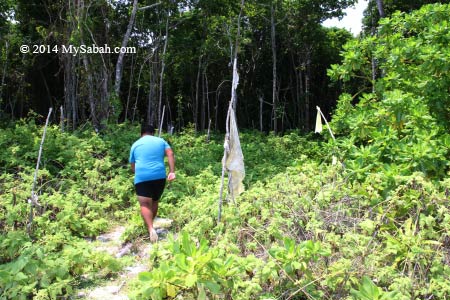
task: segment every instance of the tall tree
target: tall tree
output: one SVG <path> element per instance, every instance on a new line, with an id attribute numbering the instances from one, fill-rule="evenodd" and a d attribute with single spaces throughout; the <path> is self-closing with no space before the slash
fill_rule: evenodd
<path id="1" fill-rule="evenodd" d="M 128 25 L 121 44 L 122 48 L 126 48 L 128 44 L 134 24 L 137 10 L 138 6 L 138 0 L 133 0 L 132 8 L 130 17 Z M 123 67 L 123 61 L 125 54 L 125 52 L 120 52 L 117 61 L 116 65 L 114 90 L 117 97 L 119 97 L 121 81 L 122 77 Z"/>

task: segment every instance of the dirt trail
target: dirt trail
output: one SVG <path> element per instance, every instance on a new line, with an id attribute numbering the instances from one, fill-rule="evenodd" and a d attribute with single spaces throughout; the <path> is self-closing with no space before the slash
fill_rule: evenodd
<path id="1" fill-rule="evenodd" d="M 107 233 L 97 237 L 95 250 L 100 251 L 104 251 L 119 259 L 127 254 L 133 257 L 133 263 L 122 270 L 117 278 L 100 286 L 82 289 L 78 293 L 77 298 L 88 300 L 128 300 L 127 291 L 127 284 L 141 272 L 148 270 L 148 259 L 152 249 L 152 245 L 148 239 L 141 242 L 131 243 L 123 245 L 121 240 L 121 236 L 125 231 L 125 226 L 117 226 Z M 154 226 L 157 230 L 161 242 L 167 234 L 172 223 L 171 219 L 155 218 Z"/>

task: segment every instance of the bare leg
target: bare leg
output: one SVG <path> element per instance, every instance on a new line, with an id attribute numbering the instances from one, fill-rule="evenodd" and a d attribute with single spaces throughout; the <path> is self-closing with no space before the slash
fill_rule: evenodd
<path id="1" fill-rule="evenodd" d="M 156 201 L 152 201 L 152 199 L 147 197 L 139 196 L 138 195 L 138 200 L 140 204 L 141 214 L 147 226 L 151 241 L 153 242 L 157 241 L 158 237 L 155 230 L 153 228 L 153 220 L 156 215 L 157 211 L 158 202 Z"/>
<path id="2" fill-rule="evenodd" d="M 155 201 L 153 199 L 152 203 L 152 206 L 153 220 L 156 218 L 158 210 L 158 205 L 159 201 Z"/>

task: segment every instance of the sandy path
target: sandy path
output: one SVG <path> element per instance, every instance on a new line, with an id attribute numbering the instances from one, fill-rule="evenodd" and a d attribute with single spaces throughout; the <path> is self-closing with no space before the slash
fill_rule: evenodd
<path id="1" fill-rule="evenodd" d="M 141 272 L 148 270 L 148 261 L 152 248 L 152 244 L 148 240 L 143 240 L 134 244 L 130 243 L 122 245 L 121 236 L 125 231 L 125 226 L 117 226 L 107 233 L 98 236 L 96 242 L 96 251 L 104 251 L 117 258 L 127 255 L 131 255 L 134 259 L 134 263 L 124 268 L 115 279 L 100 286 L 92 288 L 81 289 L 78 293 L 77 298 L 88 300 L 128 300 L 126 288 L 128 282 L 135 277 Z M 159 237 L 163 237 L 167 234 L 167 230 L 172 225 L 172 220 L 168 219 L 156 218 L 154 225 L 158 232 L 162 232 Z"/>

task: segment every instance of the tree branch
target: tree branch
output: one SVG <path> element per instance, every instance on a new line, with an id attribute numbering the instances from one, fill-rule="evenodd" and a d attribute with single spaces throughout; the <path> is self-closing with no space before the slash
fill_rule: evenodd
<path id="1" fill-rule="evenodd" d="M 157 2 L 159 3 L 154 3 L 154 4 L 143 7 L 138 8 L 138 10 L 146 10 L 157 6 L 161 4 L 161 2 Z"/>

